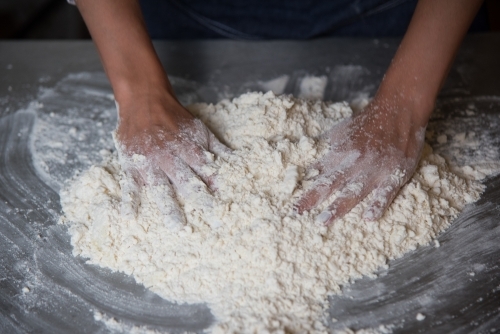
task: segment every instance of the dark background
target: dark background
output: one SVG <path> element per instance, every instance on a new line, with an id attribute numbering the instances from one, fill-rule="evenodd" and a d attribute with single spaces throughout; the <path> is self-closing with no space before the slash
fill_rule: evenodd
<path id="1" fill-rule="evenodd" d="M 81 17 L 76 7 L 68 4 L 65 0 L 0 0 L 0 39 L 88 39 L 90 36 Z"/>
<path id="2" fill-rule="evenodd" d="M 65 0 L 0 0 L 0 39 L 89 39 L 90 36 L 80 15 L 76 7 L 71 5 L 67 4 Z M 500 1 L 496 0 L 487 0 L 485 4 L 488 15 L 488 21 L 491 30 L 500 31 Z"/>

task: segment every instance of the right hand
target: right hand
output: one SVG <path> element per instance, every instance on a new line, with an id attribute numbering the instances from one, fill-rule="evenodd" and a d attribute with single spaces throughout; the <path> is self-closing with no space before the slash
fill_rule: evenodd
<path id="1" fill-rule="evenodd" d="M 132 219 L 136 217 L 140 204 L 141 187 L 145 186 L 150 188 L 148 194 L 152 194 L 156 203 L 164 218 L 165 223 L 171 230 L 180 230 L 185 224 L 185 216 L 177 200 L 176 193 L 185 199 L 191 198 L 190 202 L 195 204 L 212 227 L 220 226 L 220 222 L 212 216 L 213 200 L 212 192 L 217 189 L 217 170 L 214 163 L 215 156 L 228 154 L 230 150 L 218 140 L 210 130 L 199 120 L 195 118 L 170 94 L 163 91 L 156 94 L 146 94 L 117 102 L 119 121 L 114 138 L 124 176 L 121 183 L 122 195 L 121 213 L 125 218 Z"/>
<path id="2" fill-rule="evenodd" d="M 317 171 L 317 175 L 307 180 L 309 184 L 296 206 L 298 213 L 309 211 L 326 200 L 333 194 L 337 194 L 336 199 L 315 219 L 318 223 L 328 225 L 341 218 L 368 196 L 372 195 L 363 214 L 363 218 L 368 221 L 375 221 L 381 218 L 401 188 L 412 176 L 418 163 L 424 142 L 427 119 L 417 120 L 419 115 L 430 112 L 428 110 L 417 108 L 404 99 L 392 98 L 398 94 L 391 93 L 389 98 L 379 93 L 368 106 L 361 112 L 331 128 L 323 137 L 329 144 L 329 149 L 323 157 L 308 169 Z"/>

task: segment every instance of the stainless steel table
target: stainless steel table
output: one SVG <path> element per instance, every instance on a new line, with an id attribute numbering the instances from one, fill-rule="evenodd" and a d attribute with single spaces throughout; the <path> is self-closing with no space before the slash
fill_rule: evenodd
<path id="1" fill-rule="evenodd" d="M 93 89 L 111 93 L 93 46 L 90 42 L 0 42 L 0 333 L 104 333 L 116 331 L 95 318 L 96 310 L 119 321 L 126 330 L 135 325 L 167 332 L 204 331 L 214 320 L 207 305 L 176 305 L 162 299 L 128 277 L 85 263 L 84 259 L 73 258 L 66 229 L 57 223 L 60 207 L 56 187 L 43 182 L 33 167 L 30 138 L 35 116 L 31 113 L 18 111 L 40 97 L 43 90 L 49 88 L 58 92 L 58 101 L 47 100 L 47 104 L 56 111 L 85 109 L 85 102 L 69 87 L 81 78 L 88 92 Z M 425 246 L 389 263 L 389 269 L 379 271 L 376 279 L 364 278 L 344 287 L 343 295 L 330 297 L 328 325 L 331 329 L 350 328 L 354 330 L 384 325 L 395 333 L 489 333 L 500 329 L 500 177 L 491 177 L 485 181 L 487 189 L 478 203 L 467 208 L 445 233 L 439 236 L 440 247 Z M 300 81 L 306 75 L 327 76 L 325 100 L 351 100 L 361 93 L 373 94 L 398 45 L 398 40 L 325 39 L 305 42 L 279 41 L 265 42 L 209 41 L 177 42 L 157 42 L 155 46 L 169 74 L 173 77 L 174 87 L 184 100 L 214 102 L 223 96 L 232 97 L 245 91 L 263 89 L 261 82 L 285 75 L 289 76 L 284 93 L 298 94 Z M 436 131 L 456 123 L 458 128 L 465 117 L 474 118 L 473 129 L 500 150 L 500 129 L 490 127 L 500 115 L 500 34 L 473 35 L 467 38 L 438 100 L 439 111 L 434 114 L 429 127 Z M 464 114 L 463 110 L 473 101 L 476 111 L 473 115 Z M 109 108 L 113 101 L 102 98 L 102 104 Z M 426 314 L 423 321 L 416 320 L 416 313 Z M 74 73 L 91 73 L 79 77 Z M 89 164 L 98 158 L 89 157 Z"/>

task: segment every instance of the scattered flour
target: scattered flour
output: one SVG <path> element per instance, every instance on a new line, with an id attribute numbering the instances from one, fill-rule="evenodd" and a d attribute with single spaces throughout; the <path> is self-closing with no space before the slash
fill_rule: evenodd
<path id="1" fill-rule="evenodd" d="M 493 107 L 498 105 L 498 97 L 492 96 L 480 96 L 473 99 L 455 98 L 438 100 L 438 107 L 433 117 L 440 120 L 430 122 L 428 127 L 427 138 L 432 143 L 435 151 L 446 159 L 454 173 L 465 176 L 466 178 L 480 180 L 500 173 L 500 137 L 497 132 L 500 127 L 500 119 L 496 113 L 489 112 Z M 440 109 L 446 110 L 444 114 Z"/>
<path id="2" fill-rule="evenodd" d="M 358 330 L 345 329 L 341 330 L 335 330 L 331 333 L 333 334 L 389 334 L 393 333 L 392 326 L 387 326 L 381 325 L 377 328 L 366 328 Z"/>
<path id="3" fill-rule="evenodd" d="M 282 76 L 272 79 L 268 81 L 258 81 L 258 85 L 265 91 L 271 91 L 275 94 L 283 94 L 287 85 L 289 81 L 289 75 L 282 75 Z"/>
<path id="4" fill-rule="evenodd" d="M 300 88 L 299 98 L 308 99 L 323 99 L 325 90 L 328 80 L 326 76 L 307 76 L 301 79 Z"/>
<path id="5" fill-rule="evenodd" d="M 135 334 L 163 334 L 165 333 L 154 329 L 147 328 L 146 326 L 139 326 L 128 324 L 116 319 L 117 318 L 110 317 L 100 311 L 94 310 L 94 319 L 105 324 L 106 328 L 112 333 L 116 333 L 116 334 L 120 333 Z"/>
<path id="6" fill-rule="evenodd" d="M 442 134 L 444 135 L 441 135 L 437 137 L 437 141 L 439 144 L 443 144 L 447 142 L 447 138 L 446 134 Z"/>
<path id="7" fill-rule="evenodd" d="M 483 188 L 479 182 L 460 177 L 450 171 L 444 159 L 426 146 L 414 176 L 402 189 L 383 218 L 376 222 L 366 222 L 361 217 L 366 202 L 361 203 L 342 219 L 328 228 L 314 223 L 314 217 L 326 207 L 327 202 L 311 212 L 300 215 L 294 213 L 292 205 L 302 191 L 300 185 L 306 167 L 322 155 L 326 147 L 317 139 L 320 134 L 351 114 L 351 110 L 346 103 L 331 104 L 318 101 L 309 101 L 266 93 L 249 93 L 230 101 L 225 99 L 216 105 L 197 104 L 189 108 L 224 142 L 234 150 L 233 155 L 215 160 L 220 176 L 218 192 L 214 194 L 216 204 L 212 213 L 224 224 L 214 229 L 188 198 L 180 199 L 188 224 L 179 232 L 173 232 L 166 227 L 149 190 L 143 189 L 137 220 L 124 220 L 120 215 L 120 180 L 122 176 L 115 154 L 107 157 L 101 165 L 94 166 L 73 181 L 60 193 L 64 214 L 60 222 L 68 224 L 74 255 L 88 258 L 89 262 L 134 276 L 136 280 L 166 299 L 182 303 L 208 303 L 218 321 L 212 328 L 213 333 L 255 333 L 276 332 L 309 333 L 326 331 L 324 313 L 328 295 L 340 292 L 340 285 L 384 267 L 388 261 L 429 242 L 449 225 L 466 204 L 477 200 Z"/>

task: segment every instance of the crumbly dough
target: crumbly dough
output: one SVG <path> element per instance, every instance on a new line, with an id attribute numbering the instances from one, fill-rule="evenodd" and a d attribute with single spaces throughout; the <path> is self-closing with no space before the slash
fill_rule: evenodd
<path id="1" fill-rule="evenodd" d="M 346 103 L 331 104 L 318 101 L 308 101 L 270 93 L 247 93 L 231 101 L 225 100 L 215 105 L 199 104 L 189 107 L 219 138 L 234 150 L 232 156 L 213 159 L 219 175 L 218 191 L 214 194 L 216 204 L 209 215 L 203 214 L 195 198 L 179 198 L 188 223 L 181 231 L 171 231 L 161 217 L 150 190 L 143 189 L 137 220 L 120 217 L 120 180 L 122 176 L 116 156 L 109 157 L 100 166 L 94 166 L 70 183 L 60 194 L 64 215 L 60 222 L 68 224 L 74 255 L 88 258 L 89 262 L 134 276 L 136 280 L 166 299 L 182 303 L 208 303 L 217 320 L 212 329 L 212 333 L 325 332 L 323 313 L 327 295 L 338 293 L 340 285 L 386 266 L 388 261 L 429 242 L 449 225 L 466 204 L 477 200 L 483 188 L 480 183 L 452 174 L 443 158 L 426 146 L 414 176 L 402 189 L 383 218 L 376 222 L 366 222 L 361 217 L 365 203 L 361 203 L 342 219 L 327 227 L 315 223 L 314 218 L 328 203 L 308 213 L 297 215 L 293 209 L 294 200 L 301 194 L 305 168 L 321 156 L 327 147 L 317 138 L 320 134 L 351 114 L 351 110 Z M 205 217 L 214 217 L 223 223 L 216 226 Z"/>

